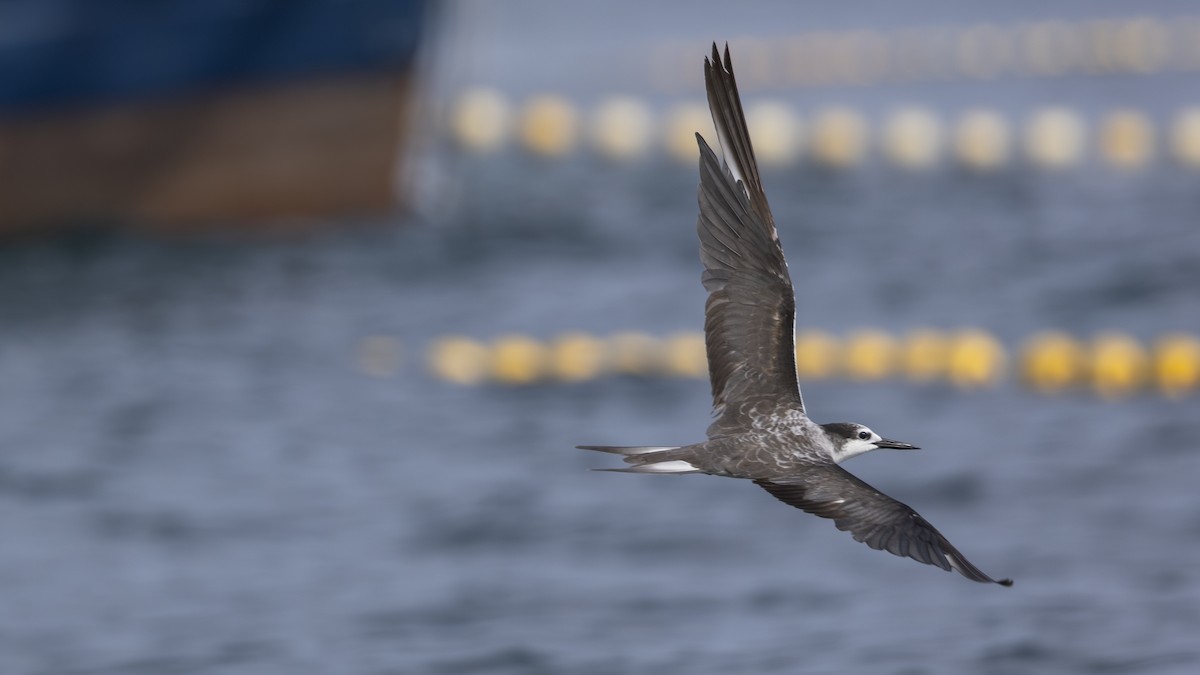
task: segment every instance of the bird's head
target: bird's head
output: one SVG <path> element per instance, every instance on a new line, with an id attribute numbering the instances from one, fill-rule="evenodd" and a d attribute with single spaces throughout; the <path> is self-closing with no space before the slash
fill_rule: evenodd
<path id="1" fill-rule="evenodd" d="M 889 439 L 882 437 L 864 425 L 853 423 L 831 423 L 821 425 L 833 444 L 834 448 L 834 461 L 838 463 L 855 456 L 878 449 L 886 448 L 910 450 L 919 449 L 918 446 Z"/>

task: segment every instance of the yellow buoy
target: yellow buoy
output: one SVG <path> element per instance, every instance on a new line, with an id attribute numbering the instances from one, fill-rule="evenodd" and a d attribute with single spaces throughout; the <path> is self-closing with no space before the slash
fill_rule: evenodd
<path id="1" fill-rule="evenodd" d="M 393 337 L 380 335 L 365 338 L 360 344 L 358 350 L 358 365 L 361 372 L 373 377 L 386 378 L 395 376 L 401 366 L 401 346 L 399 340 Z"/>
<path id="2" fill-rule="evenodd" d="M 962 164 L 975 170 L 988 170 L 1000 167 L 1008 161 L 1010 145 L 1010 130 L 1003 117 L 993 111 L 983 110 L 972 110 L 963 115 L 956 128 L 954 141 L 955 155 Z"/>
<path id="3" fill-rule="evenodd" d="M 664 369 L 667 374 L 675 376 L 701 378 L 708 376 L 708 367 L 704 334 L 689 332 L 675 335 L 667 339 L 663 345 L 664 361 Z"/>
<path id="4" fill-rule="evenodd" d="M 1144 348 L 1135 340 L 1125 334 L 1107 333 L 1096 337 L 1092 344 L 1090 354 L 1090 364 L 1092 384 L 1098 394 L 1105 398 L 1114 398 L 1131 393 L 1145 384 L 1149 368 L 1149 359 Z"/>
<path id="5" fill-rule="evenodd" d="M 1079 383 L 1085 375 L 1085 354 L 1082 345 L 1070 335 L 1058 332 L 1044 332 L 1033 337 L 1025 345 L 1022 351 L 1021 366 L 1021 374 L 1024 381 L 1036 390 L 1046 393 L 1057 392 Z"/>
<path id="6" fill-rule="evenodd" d="M 459 97 L 453 108 L 450 125 L 453 136 L 458 145 L 466 149 L 479 153 L 495 151 L 505 144 L 511 131 L 512 119 L 511 108 L 505 99 L 496 91 L 484 88 L 473 88 L 466 91 Z"/>
<path id="7" fill-rule="evenodd" d="M 632 332 L 616 333 L 608 339 L 608 362 L 612 371 L 622 374 L 645 376 L 659 371 L 662 362 L 659 340 L 645 334 Z"/>
<path id="8" fill-rule="evenodd" d="M 938 159 L 941 152 L 942 136 L 941 124 L 932 112 L 920 108 L 903 108 L 892 114 L 886 121 L 883 136 L 883 148 L 885 156 L 892 162 L 898 166 L 911 169 L 923 169 L 932 166 Z"/>
<path id="9" fill-rule="evenodd" d="M 813 330 L 806 330 L 797 334 L 795 339 L 796 345 L 796 362 L 798 377 L 802 379 L 823 379 L 831 377 L 839 371 L 841 360 L 841 348 L 837 339 L 827 333 Z"/>
<path id="10" fill-rule="evenodd" d="M 1135 111 L 1123 110 L 1114 112 L 1106 118 L 1101 128 L 1100 147 L 1102 155 L 1109 164 L 1121 168 L 1134 168 L 1143 166 L 1152 158 L 1154 150 L 1154 135 L 1153 126 L 1144 115 Z"/>
<path id="11" fill-rule="evenodd" d="M 1165 335 L 1156 343 L 1154 351 L 1154 378 L 1160 390 L 1169 397 L 1176 398 L 1200 387 L 1200 341 L 1192 336 L 1183 334 Z"/>
<path id="12" fill-rule="evenodd" d="M 605 345 L 595 337 L 582 333 L 570 333 L 559 336 L 550 347 L 549 361 L 551 374 L 558 379 L 567 382 L 574 382 L 593 379 L 602 373 L 605 365 L 606 352 Z"/>
<path id="13" fill-rule="evenodd" d="M 886 333 L 874 330 L 863 330 L 851 334 L 847 341 L 843 358 L 845 371 L 852 380 L 873 380 L 885 378 L 893 374 L 897 364 L 898 348 L 896 340 Z"/>
<path id="14" fill-rule="evenodd" d="M 591 124 L 591 142 L 597 152 L 608 159 L 617 160 L 628 160 L 643 155 L 650 145 L 653 132 L 653 116 L 647 107 L 637 100 L 629 97 L 616 97 L 603 102 L 597 109 Z"/>
<path id="15" fill-rule="evenodd" d="M 482 382 L 488 376 L 489 362 L 489 351 L 484 345 L 468 338 L 451 336 L 434 341 L 429 350 L 428 363 L 433 374 L 441 379 L 458 384 L 473 385 Z"/>
<path id="16" fill-rule="evenodd" d="M 846 168 L 861 161 L 865 152 L 867 140 L 867 132 L 865 120 L 857 111 L 842 107 L 835 107 L 820 112 L 815 119 L 811 144 L 813 158 L 820 164 L 834 168 Z"/>
<path id="17" fill-rule="evenodd" d="M 982 330 L 971 329 L 958 332 L 951 341 L 948 368 L 950 381 L 961 388 L 975 388 L 996 383 L 1004 376 L 1007 357 L 1005 350 L 996 338 Z"/>
<path id="18" fill-rule="evenodd" d="M 539 379 L 545 374 L 549 360 L 548 349 L 542 344 L 526 336 L 514 335 L 499 338 L 493 343 L 490 366 L 492 378 L 505 384 L 529 384 Z"/>
<path id="19" fill-rule="evenodd" d="M 1174 156 L 1182 164 L 1191 168 L 1200 168 L 1200 108 L 1191 108 L 1181 112 L 1174 121 L 1171 134 L 1171 144 Z"/>
<path id="20" fill-rule="evenodd" d="M 800 153 L 803 138 L 801 122 L 789 107 L 773 102 L 758 102 L 749 106 L 745 112 L 748 128 L 750 129 L 756 158 L 760 164 L 768 166 L 785 166 L 793 164 Z"/>
<path id="21" fill-rule="evenodd" d="M 1043 167 L 1055 169 L 1067 167 L 1077 163 L 1083 155 L 1085 127 L 1080 117 L 1074 112 L 1064 108 L 1048 108 L 1035 113 L 1026 130 L 1025 143 L 1026 153 L 1034 163 Z"/>
<path id="22" fill-rule="evenodd" d="M 578 113 L 564 98 L 543 94 L 528 101 L 521 114 L 519 131 L 521 140 L 525 149 L 535 154 L 548 157 L 565 155 L 574 148 L 578 133 Z"/>
<path id="23" fill-rule="evenodd" d="M 674 158 L 686 164 L 694 164 L 700 158 L 695 133 L 701 133 L 715 152 L 720 152 L 718 140 L 714 131 L 710 114 L 706 106 L 693 103 L 679 105 L 669 111 L 665 119 L 664 142 L 668 153 Z"/>
<path id="24" fill-rule="evenodd" d="M 917 382 L 928 382 L 943 376 L 946 372 L 949 360 L 950 346 L 948 338 L 940 331 L 929 329 L 919 329 L 912 332 L 905 338 L 901 352 L 901 360 L 903 371 L 906 377 Z"/>

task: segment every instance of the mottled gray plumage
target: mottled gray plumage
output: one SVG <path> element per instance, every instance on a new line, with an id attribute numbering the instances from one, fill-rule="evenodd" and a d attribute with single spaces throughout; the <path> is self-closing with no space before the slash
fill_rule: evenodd
<path id="1" fill-rule="evenodd" d="M 773 219 L 759 175 L 732 69 L 721 69 L 714 50 L 715 69 L 706 58 L 705 76 L 710 108 L 722 146 L 728 152 L 741 183 L 721 164 L 700 134 L 695 134 L 701 151 L 698 232 L 701 244 L 700 257 L 705 269 L 701 281 L 709 294 L 705 309 L 706 346 L 716 418 L 707 433 L 711 437 L 740 433 L 753 425 L 749 411 L 779 407 L 805 411 L 796 378 L 794 342 L 795 305 L 793 289 Z"/>
<path id="2" fill-rule="evenodd" d="M 970 580 L 1011 585 L 1011 580 L 995 581 L 972 564 L 920 515 L 837 466 L 843 459 L 879 448 L 915 449 L 911 445 L 883 438 L 862 425 L 847 423 L 818 424 L 808 419 L 796 377 L 794 332 L 795 312 L 794 290 L 758 171 L 727 46 L 723 62 L 714 43 L 711 59 L 705 58 L 705 78 L 710 110 L 727 162 L 722 162 L 700 134 L 696 135 L 700 151 L 699 217 L 697 222 L 704 287 L 709 293 L 705 308 L 705 334 L 715 417 L 705 442 L 679 447 L 578 446 L 585 449 L 621 454 L 629 467 L 607 470 L 640 473 L 703 473 L 751 480 L 784 503 L 825 518 L 869 546 L 962 574 Z"/>

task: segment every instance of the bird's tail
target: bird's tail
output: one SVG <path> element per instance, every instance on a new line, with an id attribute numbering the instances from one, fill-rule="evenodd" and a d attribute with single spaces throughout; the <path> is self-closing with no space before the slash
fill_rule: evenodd
<path id="1" fill-rule="evenodd" d="M 681 457 L 691 454 L 687 446 L 575 446 L 580 449 L 590 450 L 622 455 L 625 462 L 632 466 L 612 469 L 595 469 L 601 471 L 643 473 L 692 473 L 702 471 Z"/>
<path id="2" fill-rule="evenodd" d="M 682 446 L 611 446 L 589 445 L 576 446 L 577 449 L 589 450 L 628 456 L 635 456 L 674 450 L 678 449 Z"/>

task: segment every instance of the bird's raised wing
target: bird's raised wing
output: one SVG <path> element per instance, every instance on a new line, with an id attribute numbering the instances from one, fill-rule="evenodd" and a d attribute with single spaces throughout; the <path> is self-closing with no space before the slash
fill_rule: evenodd
<path id="1" fill-rule="evenodd" d="M 705 308 L 706 347 L 716 418 L 707 433 L 712 438 L 744 431 L 750 426 L 749 412 L 757 406 L 762 414 L 783 407 L 804 411 L 796 376 L 794 332 L 795 310 L 794 293 L 779 239 L 760 179 L 727 48 L 722 62 L 715 43 L 711 60 L 705 58 L 705 75 L 709 106 L 728 165 L 721 162 L 699 133 L 700 171 L 698 231 L 704 268 L 702 281 L 709 294 Z"/>
<path id="2" fill-rule="evenodd" d="M 855 540 L 862 542 L 873 548 L 949 570 L 953 569 L 972 581 L 1013 585 L 1010 579 L 994 580 L 971 563 L 936 529 L 910 507 L 880 492 L 837 465 L 816 465 L 802 474 L 788 477 L 756 480 L 755 483 L 783 502 L 812 514 L 833 520 L 838 529 L 851 532 Z"/>

